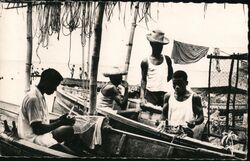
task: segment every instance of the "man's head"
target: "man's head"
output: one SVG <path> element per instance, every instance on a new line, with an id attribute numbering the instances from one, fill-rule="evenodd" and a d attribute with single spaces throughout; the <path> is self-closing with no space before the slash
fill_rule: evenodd
<path id="1" fill-rule="evenodd" d="M 159 53 L 161 53 L 163 46 L 164 45 L 168 44 L 169 42 L 168 38 L 165 37 L 164 34 L 165 36 L 164 32 L 163 32 L 160 30 L 153 30 L 152 33 L 148 34 L 147 33 L 147 38 L 150 43 L 151 46 L 154 51 L 154 52 Z"/>
<path id="2" fill-rule="evenodd" d="M 175 72 L 174 72 L 172 81 L 173 83 L 173 87 L 177 95 L 178 93 L 178 95 L 181 94 L 179 95 L 185 94 L 186 90 L 186 86 L 188 85 L 188 81 L 187 79 L 188 77 L 185 71 L 179 70 Z"/>
<path id="3" fill-rule="evenodd" d="M 63 79 L 62 75 L 57 71 L 54 69 L 51 68 L 47 69 L 42 72 L 40 81 L 38 85 L 39 86 L 42 88 L 44 94 L 45 93 L 49 95 L 53 94 L 54 92 L 55 90 L 56 92 L 57 87 Z"/>
<path id="4" fill-rule="evenodd" d="M 127 72 L 123 70 L 122 70 L 118 67 L 113 67 L 111 68 L 106 72 L 102 74 L 106 77 L 109 77 L 112 84 L 116 85 L 117 87 L 122 81 L 122 76 L 127 74 Z"/>

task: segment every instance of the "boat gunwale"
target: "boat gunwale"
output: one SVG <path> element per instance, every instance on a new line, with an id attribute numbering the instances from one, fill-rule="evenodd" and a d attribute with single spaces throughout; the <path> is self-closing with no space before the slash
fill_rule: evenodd
<path id="1" fill-rule="evenodd" d="M 172 138 L 176 136 L 175 135 L 164 132 L 161 131 L 148 125 L 135 121 L 119 115 L 116 115 L 108 111 L 106 111 L 100 108 L 96 108 L 97 112 L 98 114 L 98 112 L 103 115 L 108 114 L 113 117 L 111 118 L 117 121 L 122 118 L 122 119 L 128 121 L 125 123 L 129 123 L 129 126 L 136 127 L 134 128 L 139 127 L 135 125 L 138 125 L 143 128 L 143 130 L 154 135 L 161 137 L 164 139 Z M 220 150 L 223 154 L 230 154 L 231 152 L 231 150 L 222 146 L 213 145 L 212 143 L 207 142 L 203 141 L 188 137 L 180 138 L 182 137 L 176 137 L 178 138 L 174 140 L 176 141 L 176 140 L 180 143 L 184 144 L 184 146 L 190 145 L 198 147 L 203 147 L 205 150 L 205 147 L 210 147 L 209 151 L 210 150 L 212 149 L 212 151 Z M 74 102 L 74 103 L 78 104 L 87 108 L 90 108 L 88 107 L 83 105 L 87 103 L 84 102 L 84 100 L 77 100 L 73 94 L 64 92 L 63 87 L 64 86 L 62 86 L 57 89 L 57 93 L 58 93 L 64 96 L 64 97 L 72 99 Z M 238 150 L 233 150 L 234 155 L 236 153 L 238 154 L 236 155 L 247 156 L 247 152 L 242 151 Z M 194 144 L 195 142 L 195 146 Z"/>

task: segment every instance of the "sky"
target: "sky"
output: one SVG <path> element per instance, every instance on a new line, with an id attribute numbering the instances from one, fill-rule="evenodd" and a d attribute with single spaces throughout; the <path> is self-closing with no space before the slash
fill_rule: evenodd
<path id="1" fill-rule="evenodd" d="M 170 43 L 163 48 L 163 54 L 171 56 L 172 49 L 174 40 L 197 45 L 205 46 L 210 48 L 208 54 L 212 53 L 214 47 L 218 47 L 222 50 L 229 54 L 238 53 L 244 53 L 248 52 L 248 39 L 247 35 L 248 31 L 248 9 L 245 4 L 245 13 L 244 13 L 242 4 L 227 4 L 224 10 L 224 4 L 209 3 L 207 7 L 206 13 L 204 18 L 204 3 L 169 3 L 162 4 L 152 3 L 151 13 L 154 20 L 149 22 L 147 27 L 144 21 L 138 22 L 135 32 L 134 41 L 130 63 L 130 69 L 134 72 L 129 72 L 128 79 L 134 83 L 138 83 L 140 79 L 140 63 L 143 58 L 149 56 L 151 52 L 151 48 L 146 38 L 146 34 L 150 33 L 154 29 L 161 29 L 169 39 Z M 2 9 L 0 3 L 0 61 L 11 60 L 20 60 L 24 61 L 26 58 L 27 47 L 26 36 L 26 8 L 15 10 L 17 9 L 8 10 Z M 101 50 L 99 63 L 99 67 L 106 66 L 124 66 L 127 52 L 127 47 L 133 14 L 129 10 L 128 4 L 126 12 L 126 20 L 124 25 L 123 18 L 118 16 L 117 8 L 110 22 L 104 18 Z M 38 54 L 42 62 L 53 63 L 60 63 L 81 64 L 82 60 L 82 48 L 80 40 L 80 29 L 72 33 L 71 51 L 69 52 L 70 41 L 69 36 L 64 36 L 60 33 L 60 41 L 57 40 L 57 35 L 50 37 L 48 49 L 39 47 Z M 207 71 L 208 67 L 208 59 L 205 57 L 198 62 L 190 65 L 184 65 L 173 64 L 174 69 L 184 69 L 190 71 Z M 38 62 L 38 57 L 36 56 L 37 38 L 33 38 L 33 62 Z M 87 60 L 87 45 L 84 49 L 85 55 L 84 59 Z M 34 19 L 33 28 L 36 24 Z M 98 73 L 99 78 L 102 73 Z"/>

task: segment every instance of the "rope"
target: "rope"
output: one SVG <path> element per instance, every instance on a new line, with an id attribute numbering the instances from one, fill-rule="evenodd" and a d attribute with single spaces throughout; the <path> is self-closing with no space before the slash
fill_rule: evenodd
<path id="1" fill-rule="evenodd" d="M 70 31 L 69 45 L 69 56 L 68 63 L 67 64 L 70 71 L 72 71 L 72 69 L 70 67 L 71 53 L 71 35 L 72 35 Z"/>
<path id="2" fill-rule="evenodd" d="M 234 152 L 234 147 L 233 138 L 235 138 L 238 136 L 232 132 L 234 131 L 230 131 L 229 133 L 224 132 L 223 134 L 224 136 L 221 141 L 222 145 L 225 147 L 229 147 L 229 148 L 231 151 L 232 156 Z"/>

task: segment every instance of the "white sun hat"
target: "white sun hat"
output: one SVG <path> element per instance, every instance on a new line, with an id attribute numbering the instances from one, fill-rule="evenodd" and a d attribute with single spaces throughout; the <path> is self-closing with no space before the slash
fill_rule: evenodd
<path id="1" fill-rule="evenodd" d="M 105 72 L 102 74 L 106 77 L 107 77 L 115 75 L 125 75 L 128 73 L 126 71 L 121 69 L 122 68 L 116 67 L 112 67 L 110 68 Z"/>
<path id="2" fill-rule="evenodd" d="M 161 44 L 165 45 L 169 43 L 169 39 L 163 35 L 165 35 L 165 33 L 160 30 L 153 30 L 152 33 L 148 34 L 147 33 L 147 37 L 148 41 L 153 42 L 161 43 Z"/>

